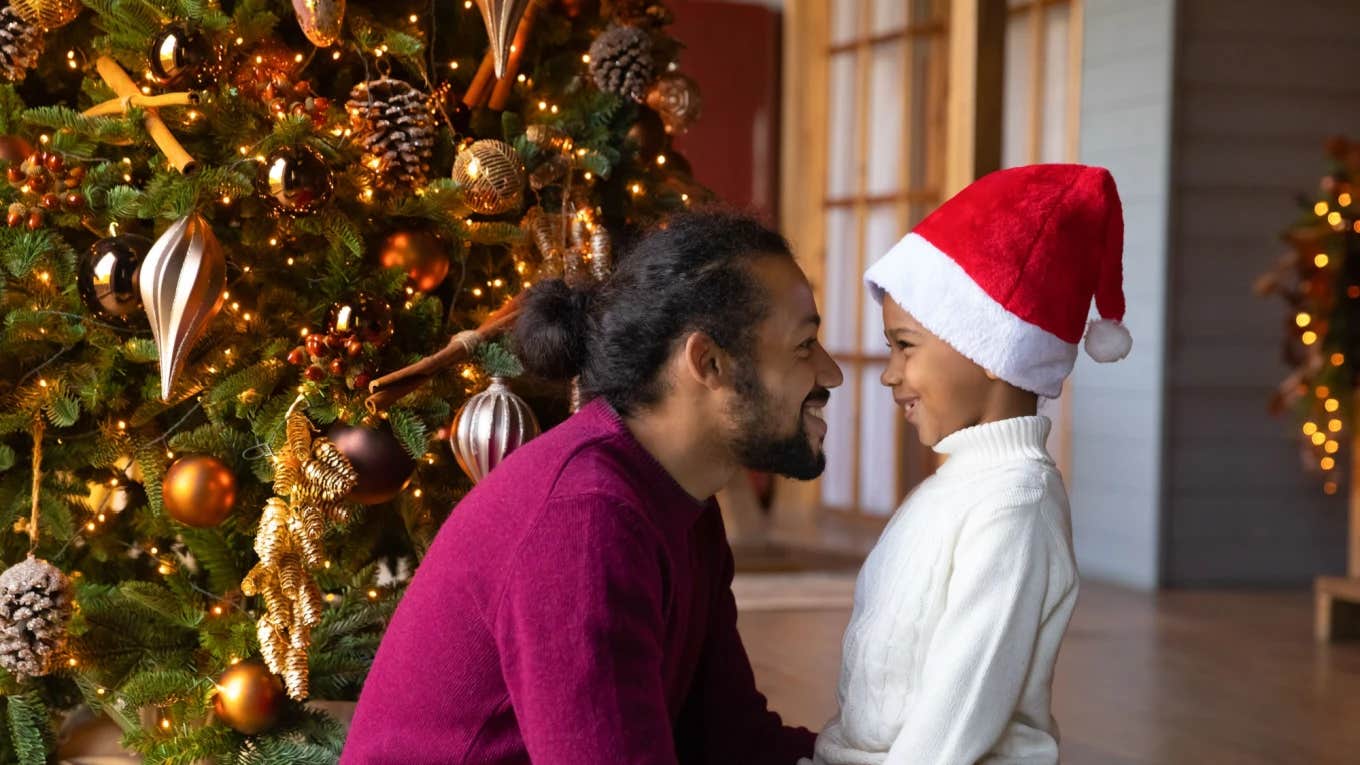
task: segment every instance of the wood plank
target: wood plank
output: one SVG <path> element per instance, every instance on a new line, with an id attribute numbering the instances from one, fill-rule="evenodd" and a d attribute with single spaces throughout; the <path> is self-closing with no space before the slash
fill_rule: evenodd
<path id="1" fill-rule="evenodd" d="M 1313 594 L 1305 589 L 1285 591 L 1168 591 L 1146 594 L 1086 581 L 1059 658 L 1053 686 L 1053 709 L 1062 731 L 1061 758 L 1064 765 L 1282 765 L 1351 765 L 1360 744 L 1360 642 L 1318 646 L 1311 635 Z M 835 696 L 843 633 L 850 611 L 848 602 L 841 610 L 741 612 L 738 623 L 761 690 L 789 723 L 820 729 L 836 711 Z"/>
<path id="2" fill-rule="evenodd" d="M 1030 21 L 1032 38 L 1030 44 L 1029 121 L 1027 135 L 1026 161 L 1030 164 L 1038 163 L 1040 159 L 1044 122 L 1046 63 L 1047 46 L 1046 42 L 1047 26 L 1045 6 L 1039 2 L 1031 6 Z"/>
<path id="3" fill-rule="evenodd" d="M 1002 125 L 1006 15 L 1005 0 L 952 0 L 950 8 L 948 143 L 944 195 L 951 196 L 976 178 L 1001 167 Z"/>
<path id="4" fill-rule="evenodd" d="M 820 207 L 827 185 L 828 152 L 824 150 L 828 139 L 828 57 L 816 54 L 828 45 L 831 27 L 829 0 L 801 2 L 783 14 L 784 38 L 782 47 L 783 73 L 786 83 L 798 83 L 798 87 L 782 87 L 780 220 L 782 229 L 802 256 L 799 261 L 813 285 L 820 305 L 825 306 L 826 218 Z M 816 511 L 820 494 L 819 482 L 803 482 L 780 478 L 775 482 L 774 497 L 782 513 L 809 521 Z"/>

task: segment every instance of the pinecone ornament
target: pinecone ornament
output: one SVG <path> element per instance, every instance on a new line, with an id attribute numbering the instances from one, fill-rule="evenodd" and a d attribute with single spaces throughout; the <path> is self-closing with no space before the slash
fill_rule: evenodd
<path id="1" fill-rule="evenodd" d="M 595 83 L 601 90 L 613 93 L 641 102 L 654 76 L 655 68 L 651 37 L 646 31 L 630 26 L 615 26 L 600 34 L 594 41 L 589 50 L 591 75 Z"/>
<path id="2" fill-rule="evenodd" d="M 44 42 L 41 30 L 25 21 L 14 10 L 12 6 L 6 5 L 0 11 L 0 73 L 6 81 L 21 81 L 30 69 L 35 66 L 43 50 Z"/>
<path id="3" fill-rule="evenodd" d="M 365 164 L 379 174 L 387 185 L 415 186 L 424 183 L 433 149 L 437 127 L 427 95 L 402 80 L 385 77 L 377 80 L 361 83 L 352 90 L 347 105 L 356 139 L 361 142 L 367 153 Z"/>
<path id="4" fill-rule="evenodd" d="M 69 579 L 54 565 L 31 556 L 0 574 L 0 665 L 17 677 L 36 677 L 48 673 L 53 667 L 65 645 L 68 623 L 73 611 L 73 592 Z"/>

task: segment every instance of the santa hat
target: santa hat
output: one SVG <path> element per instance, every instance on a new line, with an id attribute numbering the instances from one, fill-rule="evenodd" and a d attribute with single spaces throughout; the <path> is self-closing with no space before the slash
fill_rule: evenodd
<path id="1" fill-rule="evenodd" d="M 1072 164 L 1028 166 L 994 172 L 974 182 L 934 211 L 865 273 L 865 283 L 878 303 L 888 294 L 928 330 L 992 374 L 1020 388 L 1051 398 L 1059 396 L 1064 380 L 1072 370 L 1093 297 L 1101 318 L 1086 328 L 1085 350 L 1098 362 L 1115 362 L 1128 355 L 1133 341 L 1122 323 L 1125 307 L 1122 284 L 1123 216 L 1115 181 L 1106 169 Z"/>

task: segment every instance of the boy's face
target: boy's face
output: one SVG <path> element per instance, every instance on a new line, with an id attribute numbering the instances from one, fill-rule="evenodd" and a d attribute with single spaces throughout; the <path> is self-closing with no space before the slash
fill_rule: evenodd
<path id="1" fill-rule="evenodd" d="M 922 443 L 930 448 L 957 430 L 981 423 L 998 381 L 989 378 L 983 369 L 924 328 L 913 316 L 885 294 L 882 307 L 886 337 L 890 351 L 889 363 L 880 378 L 882 384 L 892 390 L 894 400 L 916 430 Z"/>

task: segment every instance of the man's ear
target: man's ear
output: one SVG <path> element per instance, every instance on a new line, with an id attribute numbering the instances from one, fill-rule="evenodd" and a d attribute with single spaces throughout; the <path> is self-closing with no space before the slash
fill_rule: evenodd
<path id="1" fill-rule="evenodd" d="M 681 361 L 681 371 L 699 384 L 710 389 L 716 389 L 730 383 L 731 365 L 730 357 L 726 353 L 710 336 L 702 332 L 690 332 L 685 339 Z"/>

